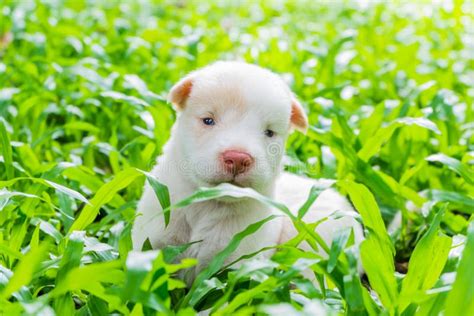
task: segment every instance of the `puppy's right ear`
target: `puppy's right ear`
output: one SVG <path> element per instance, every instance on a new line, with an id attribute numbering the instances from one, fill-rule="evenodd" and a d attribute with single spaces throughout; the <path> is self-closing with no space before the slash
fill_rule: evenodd
<path id="1" fill-rule="evenodd" d="M 168 101 L 173 104 L 176 110 L 179 111 L 184 109 L 186 102 L 191 92 L 193 85 L 194 75 L 188 75 L 173 86 L 170 92 L 168 97 Z"/>
<path id="2" fill-rule="evenodd" d="M 303 107 L 295 97 L 293 97 L 291 107 L 291 115 L 290 120 L 291 126 L 300 131 L 305 134 L 308 128 L 308 119 Z"/>

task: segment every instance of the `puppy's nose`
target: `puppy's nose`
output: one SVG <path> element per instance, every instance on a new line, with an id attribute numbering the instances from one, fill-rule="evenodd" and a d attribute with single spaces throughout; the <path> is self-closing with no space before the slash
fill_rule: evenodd
<path id="1" fill-rule="evenodd" d="M 222 153 L 222 159 L 224 163 L 224 166 L 227 171 L 232 173 L 235 175 L 243 173 L 249 169 L 252 165 L 254 161 L 253 157 L 247 153 L 235 150 L 228 150 Z"/>

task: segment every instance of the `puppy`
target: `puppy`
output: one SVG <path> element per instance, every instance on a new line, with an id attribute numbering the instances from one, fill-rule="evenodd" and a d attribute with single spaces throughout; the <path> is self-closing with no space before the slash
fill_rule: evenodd
<path id="1" fill-rule="evenodd" d="M 276 74 L 254 65 L 240 62 L 218 62 L 189 74 L 171 89 L 169 99 L 179 114 L 163 153 L 151 173 L 169 188 L 171 202 L 175 203 L 189 196 L 200 187 L 211 187 L 222 183 L 251 188 L 262 194 L 282 202 L 295 212 L 306 200 L 311 188 L 317 181 L 282 172 L 282 160 L 286 138 L 292 129 L 306 131 L 308 123 L 304 110 L 285 83 Z M 155 249 L 197 241 L 182 256 L 198 258 L 198 266 L 185 277 L 189 284 L 215 255 L 227 245 L 233 236 L 251 224 L 279 212 L 252 199 L 205 201 L 172 211 L 169 225 L 165 228 L 161 207 L 151 187 L 147 184 L 139 204 L 132 234 L 134 248 L 139 250 L 147 238 Z M 290 220 L 284 217 L 277 217 L 267 223 L 254 234 L 244 239 L 236 251 L 226 261 L 231 262 L 243 255 L 255 252 L 262 248 L 284 242 L 297 234 Z M 354 211 L 348 201 L 332 189 L 321 194 L 306 215 L 305 220 L 313 222 L 323 218 L 338 210 L 350 213 Z M 318 226 L 317 230 L 329 246 L 335 231 L 345 227 L 353 227 L 357 244 L 362 238 L 362 228 L 350 215 L 337 219 L 330 219 Z M 259 254 L 268 258 L 273 254 L 270 250 Z"/>

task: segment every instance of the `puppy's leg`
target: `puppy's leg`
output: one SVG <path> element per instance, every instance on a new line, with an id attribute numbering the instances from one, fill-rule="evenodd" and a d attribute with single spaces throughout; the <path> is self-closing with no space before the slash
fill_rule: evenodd
<path id="1" fill-rule="evenodd" d="M 307 223 L 314 223 L 327 217 L 329 217 L 316 227 L 316 231 L 330 250 L 333 240 L 339 231 L 346 228 L 352 228 L 354 235 L 354 242 L 357 247 L 363 239 L 363 230 L 360 224 L 350 215 L 357 215 L 346 199 L 333 190 L 327 190 L 322 192 L 311 208 L 308 211 L 303 219 Z M 283 228 L 281 242 L 285 242 L 296 236 L 298 233 L 290 219 L 286 218 Z M 303 270 L 302 275 L 316 284 L 315 274 L 311 269 Z M 314 252 L 314 249 L 305 241 L 299 245 L 299 249 L 309 252 Z M 318 249 L 317 254 L 321 255 L 324 259 L 330 255 L 318 244 Z M 348 215 L 338 218 L 330 218 L 330 216 L 339 210 Z M 360 276 L 363 272 L 362 266 L 359 264 L 357 268 Z"/>
<path id="2" fill-rule="evenodd" d="M 149 239 L 153 249 L 162 248 L 169 245 L 177 245 L 189 242 L 190 228 L 186 221 L 182 210 L 176 210 L 171 212 L 169 225 L 165 227 L 163 211 L 159 202 L 152 188 L 147 184 L 141 199 L 138 204 L 137 210 L 137 214 L 132 231 L 132 236 L 133 248 L 140 251 L 144 242 Z"/>

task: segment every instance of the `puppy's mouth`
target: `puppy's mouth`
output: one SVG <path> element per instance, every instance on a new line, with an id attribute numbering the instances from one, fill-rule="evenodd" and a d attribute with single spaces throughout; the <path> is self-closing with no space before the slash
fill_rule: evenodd
<path id="1" fill-rule="evenodd" d="M 236 186 L 244 188 L 249 186 L 247 185 L 245 185 L 234 180 L 229 181 L 224 183 L 228 183 Z"/>
<path id="2" fill-rule="evenodd" d="M 223 183 L 228 183 L 239 187 L 244 188 L 252 187 L 251 183 L 252 182 L 247 179 L 242 179 L 239 177 L 233 177 L 229 179 L 221 179 L 210 182 L 210 183 L 212 186 L 216 186 Z"/>

